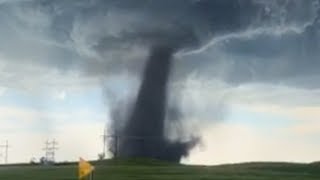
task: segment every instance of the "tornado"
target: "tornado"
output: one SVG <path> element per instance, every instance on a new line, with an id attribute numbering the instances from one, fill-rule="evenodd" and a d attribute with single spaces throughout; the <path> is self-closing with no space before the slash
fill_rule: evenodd
<path id="1" fill-rule="evenodd" d="M 142 83 L 133 108 L 120 139 L 120 143 L 118 149 L 119 150 L 118 155 L 121 157 L 137 157 L 152 158 L 176 162 L 180 161 L 181 157 L 187 155 L 188 151 L 195 143 L 193 142 L 172 142 L 166 138 L 164 126 L 165 126 L 166 109 L 167 105 L 167 87 L 172 66 L 172 58 L 175 48 L 167 45 L 156 45 L 151 48 L 142 77 Z"/>

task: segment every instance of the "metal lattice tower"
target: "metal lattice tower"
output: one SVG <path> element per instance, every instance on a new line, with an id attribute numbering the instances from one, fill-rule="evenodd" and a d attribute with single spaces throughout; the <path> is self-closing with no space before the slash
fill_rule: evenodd
<path id="1" fill-rule="evenodd" d="M 57 148 L 58 142 L 54 139 L 51 141 L 47 140 L 45 143 L 45 148 L 43 149 L 45 152 L 45 158 L 47 162 L 55 162 L 55 151 L 58 150 L 58 146 Z"/>

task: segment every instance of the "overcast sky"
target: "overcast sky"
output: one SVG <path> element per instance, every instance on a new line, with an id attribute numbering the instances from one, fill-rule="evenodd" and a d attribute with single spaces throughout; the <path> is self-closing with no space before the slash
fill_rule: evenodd
<path id="1" fill-rule="evenodd" d="M 213 164 L 252 161 L 287 161 L 310 162 L 320 160 L 320 70 L 320 2 L 316 0 L 245 0 L 241 1 L 197 0 L 136 0 L 0 0 L 0 144 L 8 140 L 10 144 L 9 162 L 28 162 L 32 157 L 39 158 L 45 154 L 42 150 L 45 140 L 54 138 L 59 142 L 58 161 L 75 160 L 80 156 L 89 159 L 95 159 L 102 150 L 102 135 L 106 124 L 110 123 L 110 112 L 117 106 L 133 98 L 139 86 L 141 72 L 150 47 L 160 40 L 183 40 L 183 47 L 174 57 L 174 68 L 170 83 L 170 104 L 175 104 L 183 113 L 184 130 L 188 134 L 202 135 L 202 142 L 182 162 L 197 164 Z"/>

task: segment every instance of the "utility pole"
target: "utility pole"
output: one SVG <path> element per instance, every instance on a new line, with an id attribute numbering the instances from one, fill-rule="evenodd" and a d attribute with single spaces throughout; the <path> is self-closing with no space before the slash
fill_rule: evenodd
<path id="1" fill-rule="evenodd" d="M 6 140 L 5 144 L 1 145 L 0 146 L 1 149 L 4 148 L 4 161 L 6 165 L 8 162 L 8 157 L 9 153 L 8 155 L 9 145 L 8 140 Z"/>
<path id="2" fill-rule="evenodd" d="M 55 162 L 55 151 L 58 150 L 58 146 L 57 148 L 58 142 L 54 139 L 51 141 L 47 140 L 45 143 L 45 148 L 43 149 L 45 152 L 45 160 L 48 162 Z"/>

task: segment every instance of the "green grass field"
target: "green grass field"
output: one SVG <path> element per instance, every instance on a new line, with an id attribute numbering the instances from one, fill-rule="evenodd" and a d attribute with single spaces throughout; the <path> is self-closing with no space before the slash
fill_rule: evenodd
<path id="1" fill-rule="evenodd" d="M 96 168 L 94 180 L 170 180 L 213 180 L 274 180 L 320 180 L 320 164 L 318 163 L 305 164 L 283 163 L 249 163 L 228 165 L 212 166 L 195 166 L 179 165 L 161 162 L 153 160 L 143 160 L 113 160 L 94 162 Z M 50 166 L 28 165 L 0 166 L 0 180 L 72 180 L 77 179 L 77 165 L 73 163 L 74 164 Z"/>

